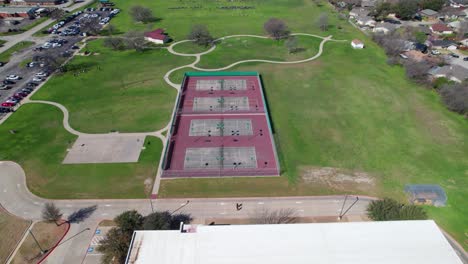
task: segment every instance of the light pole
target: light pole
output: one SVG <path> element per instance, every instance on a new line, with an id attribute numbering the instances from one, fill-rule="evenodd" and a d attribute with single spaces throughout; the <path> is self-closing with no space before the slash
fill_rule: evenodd
<path id="1" fill-rule="evenodd" d="M 46 250 L 42 249 L 42 248 L 34 235 L 31 230 L 30 228 L 29 230 L 28 230 L 32 237 L 35 242 L 39 248 L 41 252 L 41 254 L 43 254 L 47 252 L 49 250 Z"/>
<path id="2" fill-rule="evenodd" d="M 171 215 L 178 211 L 189 204 L 190 201 L 188 200 L 178 208 L 169 214 Z"/>
<path id="3" fill-rule="evenodd" d="M 356 200 L 351 204 L 347 210 L 343 213 L 341 214 L 340 212 L 339 220 L 341 220 L 344 215 L 358 202 L 359 198 L 360 197 L 356 196 Z"/>

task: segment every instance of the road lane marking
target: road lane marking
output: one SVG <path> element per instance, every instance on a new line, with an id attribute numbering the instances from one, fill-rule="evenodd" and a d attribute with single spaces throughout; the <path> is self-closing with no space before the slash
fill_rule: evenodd
<path id="1" fill-rule="evenodd" d="M 100 215 L 105 216 L 109 215 L 107 214 L 109 213 L 103 213 Z"/>
<path id="2" fill-rule="evenodd" d="M 113 206 L 111 204 L 107 204 L 104 206 L 108 207 Z"/>
<path id="3" fill-rule="evenodd" d="M 264 202 L 258 202 L 259 206 L 260 205 L 264 204 Z"/>
<path id="4" fill-rule="evenodd" d="M 297 201 L 294 203 L 298 204 L 302 204 L 302 201 Z"/>
<path id="5" fill-rule="evenodd" d="M 225 215 L 226 213 L 226 212 L 222 212 L 218 214 Z"/>
<path id="6" fill-rule="evenodd" d="M 72 205 L 68 204 L 67 203 L 66 207 L 72 207 Z"/>
<path id="7" fill-rule="evenodd" d="M 221 202 L 217 204 L 221 205 L 225 205 L 225 203 L 223 202 Z"/>
<path id="8" fill-rule="evenodd" d="M 304 210 L 302 209 L 300 209 L 296 211 L 300 212 L 304 212 Z"/>
<path id="9" fill-rule="evenodd" d="M 17 188 L 20 188 L 21 185 L 19 184 L 17 184 Z"/>

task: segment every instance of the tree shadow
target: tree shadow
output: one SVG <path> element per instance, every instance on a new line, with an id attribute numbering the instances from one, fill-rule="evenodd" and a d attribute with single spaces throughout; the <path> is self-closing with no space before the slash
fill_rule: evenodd
<path id="1" fill-rule="evenodd" d="M 79 223 L 85 220 L 91 216 L 94 211 L 96 211 L 97 207 L 97 205 L 93 205 L 93 206 L 82 208 L 76 211 L 69 215 L 68 220 L 69 223 Z"/>

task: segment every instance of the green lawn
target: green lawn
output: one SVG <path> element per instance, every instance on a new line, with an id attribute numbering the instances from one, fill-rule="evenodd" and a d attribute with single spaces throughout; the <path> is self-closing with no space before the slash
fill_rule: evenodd
<path id="1" fill-rule="evenodd" d="M 85 49 L 96 53 L 96 55 L 75 57 L 68 66 L 77 69 L 53 78 L 33 96 L 33 99 L 54 101 L 65 105 L 71 113 L 70 120 L 72 127 L 82 132 L 101 133 L 116 130 L 122 132 L 143 132 L 154 131 L 164 127 L 169 122 L 176 94 L 176 90 L 167 85 L 163 79 L 165 73 L 176 66 L 188 63 L 194 59 L 171 55 L 167 50 L 153 50 L 141 53 L 133 51 L 117 52 L 104 48 L 101 40 L 90 42 Z M 79 69 L 86 69 L 86 73 L 81 73 Z"/>
<path id="2" fill-rule="evenodd" d="M 17 52 L 29 47 L 35 44 L 34 42 L 28 41 L 21 41 L 14 45 L 13 46 L 2 53 L 0 55 L 0 61 L 5 62 L 9 61 L 10 58 L 14 52 Z"/>
<path id="3" fill-rule="evenodd" d="M 306 59 L 312 57 L 318 52 L 318 48 L 321 40 L 317 38 L 304 36 L 297 36 L 298 47 L 304 49 L 295 53 L 289 53 L 285 45 L 284 40 L 278 41 L 273 41 L 270 39 L 265 39 L 242 37 L 231 38 L 220 41 L 214 51 L 203 56 L 200 62 L 197 66 L 204 68 L 216 68 L 223 67 L 240 60 L 257 59 L 261 59 L 279 61 L 293 61 Z"/>
<path id="4" fill-rule="evenodd" d="M 146 149 L 142 151 L 138 163 L 96 164 L 64 165 L 60 164 L 66 155 L 66 149 L 72 145 L 77 137 L 65 131 L 62 125 L 62 113 L 53 106 L 37 104 L 31 104 L 23 106 L 0 127 L 0 144 L 2 148 L 0 155 L 0 160 L 12 160 L 18 162 L 24 169 L 28 178 L 28 187 L 34 193 L 42 197 L 58 199 L 65 198 L 140 198 L 145 197 L 144 188 L 144 180 L 155 176 L 162 148 L 162 143 L 158 138 L 148 137 L 145 142 Z M 11 134 L 9 130 L 16 130 L 17 134 Z"/>

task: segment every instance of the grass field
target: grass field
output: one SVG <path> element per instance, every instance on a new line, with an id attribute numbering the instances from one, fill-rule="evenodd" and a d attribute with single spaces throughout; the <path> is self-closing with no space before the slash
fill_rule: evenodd
<path id="1" fill-rule="evenodd" d="M 67 224 L 65 224 L 58 226 L 54 223 L 48 222 L 37 222 L 33 227 L 31 231 L 34 235 L 43 250 L 48 250 L 55 246 L 56 243 L 62 238 L 65 233 L 67 229 Z M 30 233 L 27 237 L 18 251 L 11 263 L 14 264 L 22 264 L 35 263 L 41 259 L 45 255 L 41 254 L 41 250 L 34 240 Z"/>
<path id="2" fill-rule="evenodd" d="M 96 53 L 96 55 L 75 57 L 69 65 L 77 69 L 53 78 L 33 96 L 33 99 L 59 102 L 67 107 L 71 113 L 70 122 L 73 128 L 82 132 L 97 133 L 104 133 L 114 130 L 122 132 L 146 132 L 153 131 L 163 128 L 169 122 L 171 113 L 176 95 L 176 90 L 167 85 L 163 79 L 165 73 L 176 66 L 190 62 L 191 58 L 185 58 L 172 55 L 166 50 L 156 50 L 140 53 L 134 51 L 116 52 L 102 47 L 102 41 L 94 41 L 89 43 L 85 49 Z M 81 73 L 81 69 L 85 69 L 86 73 Z"/>
<path id="3" fill-rule="evenodd" d="M 21 41 L 14 45 L 13 46 L 2 53 L 0 53 L 0 61 L 4 62 L 8 62 L 13 53 L 16 52 L 20 51 L 31 46 L 35 44 L 34 42 L 28 41 Z"/>
<path id="4" fill-rule="evenodd" d="M 0 155 L 0 160 L 13 160 L 19 163 L 25 171 L 28 178 L 28 186 L 30 190 L 41 197 L 54 198 L 114 198 L 145 197 L 144 181 L 155 176 L 162 147 L 162 142 L 158 138 L 147 137 L 145 143 L 146 149 L 142 151 L 138 163 L 96 164 L 62 165 L 61 163 L 66 154 L 66 149 L 72 145 L 76 137 L 65 131 L 62 125 L 62 114 L 57 108 L 46 105 L 33 104 L 22 106 L 13 116 L 0 126 L 0 144 L 4 150 Z M 9 133 L 10 130 L 17 130 L 16 134 Z"/>
<path id="5" fill-rule="evenodd" d="M 2 208 L 0 208 L 0 235 L 1 239 L 0 248 L 0 263 L 5 263 L 8 257 L 13 251 L 18 243 L 21 239 L 23 235 L 25 230 L 30 226 L 30 222 L 9 214 Z"/>

